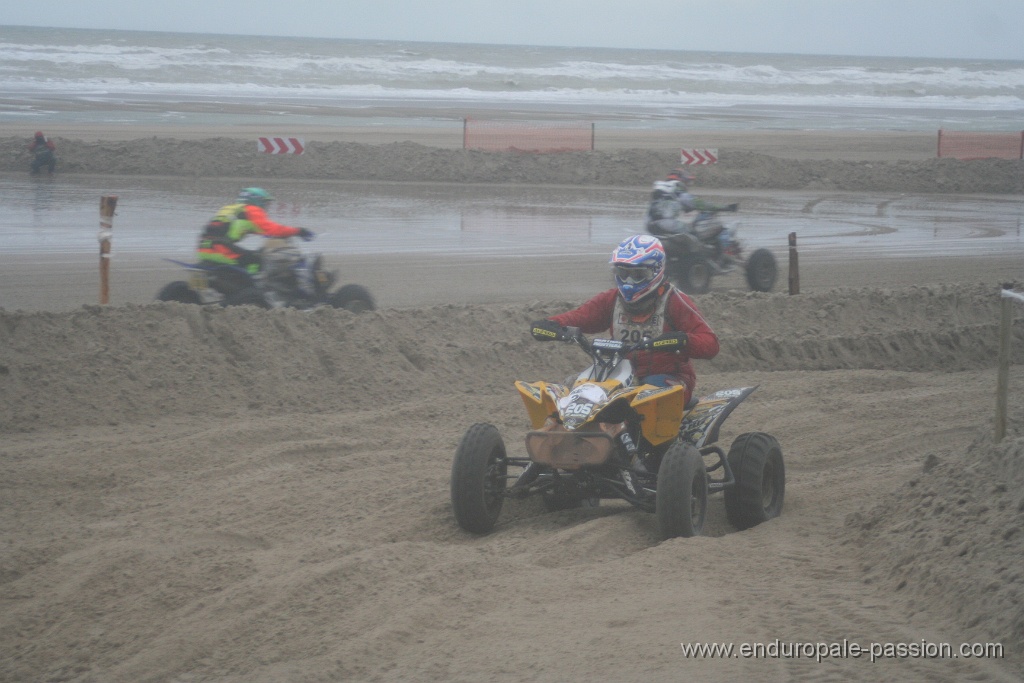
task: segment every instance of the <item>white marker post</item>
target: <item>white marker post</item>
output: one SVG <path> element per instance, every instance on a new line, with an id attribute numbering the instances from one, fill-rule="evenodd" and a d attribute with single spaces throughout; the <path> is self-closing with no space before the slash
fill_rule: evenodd
<path id="1" fill-rule="evenodd" d="M 101 196 L 100 209 L 100 230 L 98 234 L 98 238 L 100 245 L 100 305 L 109 304 L 109 272 L 111 253 L 112 227 L 112 221 L 116 208 L 118 196 Z"/>
<path id="2" fill-rule="evenodd" d="M 800 293 L 800 284 L 797 245 L 797 235 L 794 231 L 788 234 L 789 252 L 789 275 L 788 279 L 790 295 L 796 295 Z"/>
<path id="3" fill-rule="evenodd" d="M 998 363 L 996 407 L 994 439 L 995 443 L 1001 442 L 1006 434 L 1009 373 L 1013 319 L 1013 313 L 1012 306 L 1016 303 L 1024 303 L 1024 296 L 1004 286 L 1001 290 L 999 342 L 998 347 Z"/>

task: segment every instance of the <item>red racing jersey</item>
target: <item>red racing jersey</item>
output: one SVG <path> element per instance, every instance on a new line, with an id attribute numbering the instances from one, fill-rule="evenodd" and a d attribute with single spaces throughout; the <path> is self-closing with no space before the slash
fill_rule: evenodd
<path id="1" fill-rule="evenodd" d="M 629 356 L 638 377 L 660 374 L 668 374 L 680 380 L 687 387 L 687 401 L 696 385 L 696 377 L 691 359 L 712 359 L 719 351 L 719 339 L 689 296 L 670 285 L 662 285 L 658 294 L 660 300 L 652 312 L 639 316 L 630 316 L 623 307 L 615 305 L 619 299 L 618 290 L 614 288 L 600 293 L 573 310 L 549 318 L 562 326 L 579 327 L 583 333 L 596 334 L 608 331 L 615 338 L 621 338 L 648 322 L 661 329 L 656 332 L 685 332 L 688 337 L 687 349 L 677 352 L 638 351 Z M 659 315 L 662 310 L 664 321 L 650 318 Z"/>

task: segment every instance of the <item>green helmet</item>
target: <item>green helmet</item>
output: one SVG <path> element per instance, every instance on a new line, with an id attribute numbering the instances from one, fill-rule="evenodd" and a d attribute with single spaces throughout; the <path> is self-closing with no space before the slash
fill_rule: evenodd
<path id="1" fill-rule="evenodd" d="M 273 197 L 266 191 L 260 188 L 250 187 L 242 190 L 239 195 L 238 201 L 247 205 L 255 205 L 266 208 L 273 200 Z"/>

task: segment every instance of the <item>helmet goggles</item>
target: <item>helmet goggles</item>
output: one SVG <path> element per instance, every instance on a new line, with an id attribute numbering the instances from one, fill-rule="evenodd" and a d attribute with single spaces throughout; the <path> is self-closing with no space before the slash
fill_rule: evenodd
<path id="1" fill-rule="evenodd" d="M 617 279 L 628 284 L 640 284 L 651 280 L 657 273 L 656 269 L 648 266 L 616 264 L 614 267 L 614 273 Z"/>

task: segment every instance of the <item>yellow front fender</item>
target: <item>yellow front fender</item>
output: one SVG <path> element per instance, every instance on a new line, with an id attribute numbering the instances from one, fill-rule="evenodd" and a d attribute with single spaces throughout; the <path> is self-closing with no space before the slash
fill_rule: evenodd
<path id="1" fill-rule="evenodd" d="M 615 399 L 629 399 L 630 405 L 641 417 L 641 431 L 645 439 L 654 445 L 659 445 L 678 436 L 684 408 L 685 391 L 683 386 L 661 387 L 645 385 L 640 387 L 632 388 L 624 395 L 620 393 Z M 551 415 L 557 413 L 556 401 L 570 392 L 565 385 L 540 381 L 534 382 L 516 381 L 515 386 L 521 397 L 527 410 L 532 429 L 541 429 Z M 604 388 L 614 391 L 618 384 Z"/>
<path id="2" fill-rule="evenodd" d="M 630 404 L 641 417 L 641 433 L 651 444 L 657 446 L 678 436 L 683 414 L 685 397 L 684 387 L 680 385 L 668 387 L 656 387 L 649 385 L 638 392 L 633 398 Z"/>
<path id="3" fill-rule="evenodd" d="M 563 385 L 553 384 L 541 381 L 530 383 L 523 381 L 516 381 L 515 385 L 525 405 L 533 429 L 541 429 L 548 417 L 557 411 L 554 395 L 559 395 L 566 392 Z"/>

